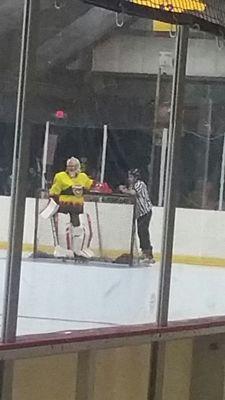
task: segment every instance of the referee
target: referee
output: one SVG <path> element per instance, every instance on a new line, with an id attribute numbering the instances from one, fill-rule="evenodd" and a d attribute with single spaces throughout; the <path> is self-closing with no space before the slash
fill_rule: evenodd
<path id="1" fill-rule="evenodd" d="M 128 193 L 136 195 L 136 211 L 137 227 L 141 250 L 142 250 L 142 256 L 143 262 L 155 263 L 153 255 L 153 249 L 151 244 L 149 230 L 149 226 L 152 214 L 152 204 L 148 192 L 146 184 L 141 180 L 140 171 L 137 169 L 132 169 L 128 171 L 128 179 L 129 187 L 127 188 L 122 185 L 119 188 L 122 193 Z"/>

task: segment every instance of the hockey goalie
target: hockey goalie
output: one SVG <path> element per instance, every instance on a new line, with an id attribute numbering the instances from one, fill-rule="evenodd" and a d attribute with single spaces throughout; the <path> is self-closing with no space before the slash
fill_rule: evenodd
<path id="1" fill-rule="evenodd" d="M 85 258 L 91 258 L 93 254 L 90 247 L 92 236 L 91 222 L 88 214 L 84 214 L 84 191 L 88 191 L 92 188 L 94 181 L 88 177 L 85 173 L 81 172 L 80 162 L 76 157 L 72 157 L 67 160 L 66 166 L 66 170 L 58 173 L 54 177 L 53 183 L 49 192 L 50 200 L 48 206 L 40 213 L 44 219 L 51 218 L 52 229 L 55 244 L 54 257 Z"/>

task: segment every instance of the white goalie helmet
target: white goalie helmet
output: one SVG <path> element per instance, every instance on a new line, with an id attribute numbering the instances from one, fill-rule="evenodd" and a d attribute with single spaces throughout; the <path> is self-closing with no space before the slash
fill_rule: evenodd
<path id="1" fill-rule="evenodd" d="M 68 159 L 66 163 L 67 170 L 71 177 L 75 176 L 81 172 L 81 167 L 79 159 L 75 158 L 76 157 L 72 157 Z"/>

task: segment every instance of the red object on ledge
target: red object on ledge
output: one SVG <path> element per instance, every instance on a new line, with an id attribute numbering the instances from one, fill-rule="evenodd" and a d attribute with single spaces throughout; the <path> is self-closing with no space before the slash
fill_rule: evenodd
<path id="1" fill-rule="evenodd" d="M 107 193 L 111 194 L 112 193 L 112 189 L 111 188 L 108 184 L 107 182 L 102 182 L 104 183 L 95 183 L 95 184 L 92 189 L 93 192 L 98 193 Z"/>

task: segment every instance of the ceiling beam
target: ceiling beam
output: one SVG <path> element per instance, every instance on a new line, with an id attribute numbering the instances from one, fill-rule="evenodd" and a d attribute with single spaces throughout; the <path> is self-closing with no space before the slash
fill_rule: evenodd
<path id="1" fill-rule="evenodd" d="M 115 13 L 104 9 L 94 7 L 77 19 L 53 38 L 44 43 L 38 50 L 38 65 L 41 71 L 45 71 L 46 69 L 50 69 L 62 63 L 65 65 L 69 62 L 75 60 L 77 55 L 82 51 L 102 39 L 113 30 L 117 28 L 116 23 L 116 17 Z M 132 17 L 124 15 L 124 23 L 132 19 Z"/>

